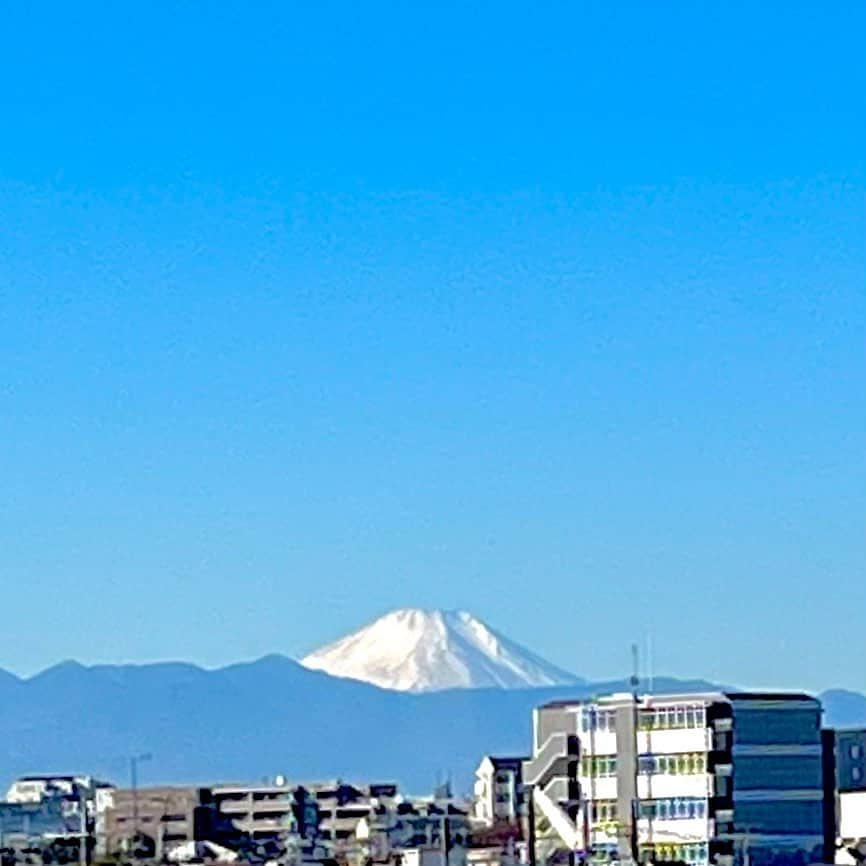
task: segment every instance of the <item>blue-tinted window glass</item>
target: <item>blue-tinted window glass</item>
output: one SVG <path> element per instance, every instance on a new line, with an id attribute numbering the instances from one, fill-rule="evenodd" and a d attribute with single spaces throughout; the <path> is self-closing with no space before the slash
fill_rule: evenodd
<path id="1" fill-rule="evenodd" d="M 734 811 L 735 832 L 766 833 L 816 834 L 820 836 L 823 831 L 823 813 L 821 801 L 771 801 L 767 802 L 737 802 Z"/>
<path id="2" fill-rule="evenodd" d="M 735 708 L 734 717 L 734 744 L 820 744 L 820 717 L 818 709 L 788 710 L 746 709 Z"/>
<path id="3" fill-rule="evenodd" d="M 785 790 L 818 788 L 822 787 L 822 776 L 821 757 L 814 756 L 736 756 L 734 763 L 734 790 L 777 789 Z"/>

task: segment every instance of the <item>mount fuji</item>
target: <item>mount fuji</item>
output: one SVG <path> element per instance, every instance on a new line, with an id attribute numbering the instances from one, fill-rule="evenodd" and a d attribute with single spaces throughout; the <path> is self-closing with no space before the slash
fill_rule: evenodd
<path id="1" fill-rule="evenodd" d="M 508 639 L 465 611 L 401 609 L 393 611 L 355 632 L 306 656 L 300 663 L 310 669 L 323 671 L 333 676 L 363 681 L 390 690 L 410 692 L 430 692 L 451 689 L 476 689 L 483 688 L 522 689 L 580 684 L 583 680 L 551 664 L 520 645 Z"/>

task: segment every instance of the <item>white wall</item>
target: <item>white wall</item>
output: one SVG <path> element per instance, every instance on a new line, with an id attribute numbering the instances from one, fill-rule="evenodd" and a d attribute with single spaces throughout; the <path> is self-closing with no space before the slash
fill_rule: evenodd
<path id="1" fill-rule="evenodd" d="M 866 791 L 860 792 L 840 793 L 839 798 L 839 835 L 844 839 L 855 839 L 866 838 Z"/>

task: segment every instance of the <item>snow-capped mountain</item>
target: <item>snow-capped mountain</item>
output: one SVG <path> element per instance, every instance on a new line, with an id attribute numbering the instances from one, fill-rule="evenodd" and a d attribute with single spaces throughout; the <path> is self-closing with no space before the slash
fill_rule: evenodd
<path id="1" fill-rule="evenodd" d="M 457 688 L 467 689 L 497 687 L 506 689 L 550 686 L 577 683 L 579 679 L 547 662 L 525 648 L 499 634 L 465 611 L 429 611 L 414 609 L 400 609 L 387 614 L 366 627 L 312 653 L 300 661 L 303 665 L 335 676 L 364 681 L 384 688 L 401 691 L 423 692 Z"/>

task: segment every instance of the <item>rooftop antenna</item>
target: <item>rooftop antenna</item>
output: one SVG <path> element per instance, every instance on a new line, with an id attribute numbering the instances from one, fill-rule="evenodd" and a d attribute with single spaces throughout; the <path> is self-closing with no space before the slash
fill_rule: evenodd
<path id="1" fill-rule="evenodd" d="M 647 677 L 647 689 L 650 694 L 652 694 L 654 690 L 653 652 L 652 639 L 652 633 L 648 631 L 646 638 L 646 655 Z"/>

